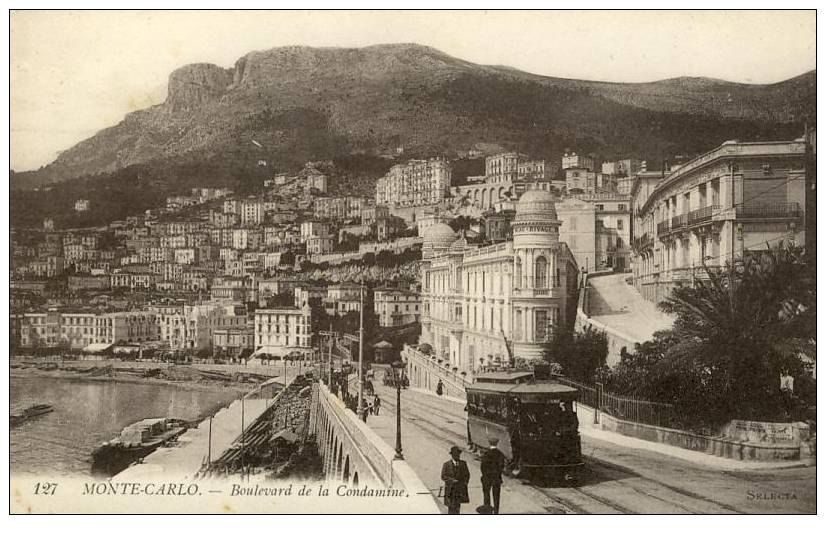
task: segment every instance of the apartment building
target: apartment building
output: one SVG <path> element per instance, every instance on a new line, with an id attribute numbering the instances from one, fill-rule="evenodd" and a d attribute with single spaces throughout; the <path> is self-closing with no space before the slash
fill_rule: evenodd
<path id="1" fill-rule="evenodd" d="M 284 356 L 293 351 L 308 353 L 311 349 L 311 315 L 310 306 L 306 305 L 299 309 L 290 307 L 261 309 L 255 311 L 254 328 L 254 343 L 256 350 L 255 355 L 265 354 L 280 356 Z"/>
<path id="2" fill-rule="evenodd" d="M 443 158 L 433 158 L 426 160 L 411 160 L 405 163 L 392 166 L 386 175 L 378 180 L 376 184 L 376 204 L 382 205 L 405 206 L 418 206 L 435 204 L 443 200 L 448 192 L 451 184 L 452 170 L 450 162 Z"/>
<path id="3" fill-rule="evenodd" d="M 421 296 L 415 292 L 391 288 L 380 288 L 373 291 L 374 311 L 379 320 L 379 325 L 383 327 L 388 327 L 397 326 L 419 322 L 421 314 L 420 310 L 421 304 Z"/>
<path id="4" fill-rule="evenodd" d="M 806 164 L 806 144 L 804 138 L 791 141 L 728 142 L 667 172 L 638 174 L 632 189 L 633 221 L 633 243 L 632 266 L 635 285 L 647 299 L 662 301 L 674 287 L 693 283 L 697 278 L 706 276 L 704 266 L 714 269 L 784 241 L 803 245 L 805 241 Z"/>

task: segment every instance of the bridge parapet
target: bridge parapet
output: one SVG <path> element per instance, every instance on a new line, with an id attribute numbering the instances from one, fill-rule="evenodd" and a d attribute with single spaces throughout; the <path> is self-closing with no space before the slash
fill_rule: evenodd
<path id="1" fill-rule="evenodd" d="M 419 513 L 438 514 L 440 511 L 431 493 L 405 460 L 394 460 L 395 450 L 363 422 L 336 397 L 321 382 L 318 386 L 318 398 L 313 416 L 318 451 L 323 460 L 323 468 L 328 481 L 338 481 L 351 487 L 389 488 L 405 491 L 408 497 L 398 501 L 388 499 L 388 503 L 399 502 L 401 507 L 399 513 Z"/>
<path id="2" fill-rule="evenodd" d="M 473 373 L 463 374 L 441 364 L 435 356 L 429 356 L 406 344 L 401 354 L 407 365 L 407 373 L 412 387 L 435 392 L 439 379 L 443 385 L 443 395 L 457 399 L 466 400 L 465 387 L 473 383 Z"/>

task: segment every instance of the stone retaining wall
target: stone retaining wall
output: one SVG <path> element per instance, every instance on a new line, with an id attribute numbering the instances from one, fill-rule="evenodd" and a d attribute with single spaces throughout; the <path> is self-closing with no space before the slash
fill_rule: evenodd
<path id="1" fill-rule="evenodd" d="M 806 445 L 789 443 L 781 444 L 744 442 L 721 436 L 703 436 L 686 431 L 633 422 L 616 418 L 601 412 L 598 416 L 598 425 L 600 429 L 635 438 L 736 460 L 777 461 L 801 460 L 801 447 Z M 593 409 L 580 404 L 577 408 L 581 424 L 590 424 L 593 420 Z"/>

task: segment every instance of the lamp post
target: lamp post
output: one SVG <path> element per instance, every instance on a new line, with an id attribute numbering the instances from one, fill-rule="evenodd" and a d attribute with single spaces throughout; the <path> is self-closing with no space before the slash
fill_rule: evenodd
<path id="1" fill-rule="evenodd" d="M 329 341 L 328 364 L 328 387 L 332 388 L 333 372 L 332 350 L 333 346 L 333 321 L 331 317 L 330 324 L 330 331 L 328 341 Z"/>
<path id="2" fill-rule="evenodd" d="M 401 361 L 394 361 L 391 365 L 397 394 L 396 405 L 396 435 L 395 454 L 394 459 L 399 460 L 404 460 L 401 441 L 401 404 L 401 388 L 405 376 L 406 364 Z"/>
<path id="3" fill-rule="evenodd" d="M 367 414 L 363 406 L 364 400 L 363 366 L 363 357 L 364 353 L 363 349 L 364 337 L 364 326 L 363 322 L 364 316 L 364 286 L 360 285 L 360 309 L 359 332 L 359 360 L 358 379 L 357 414 L 359 418 L 366 422 Z"/>

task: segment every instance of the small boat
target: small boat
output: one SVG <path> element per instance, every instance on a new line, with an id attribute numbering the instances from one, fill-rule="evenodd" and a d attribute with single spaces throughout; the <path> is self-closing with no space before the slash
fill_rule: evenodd
<path id="1" fill-rule="evenodd" d="M 142 459 L 161 447 L 175 440 L 189 428 L 189 423 L 185 420 L 169 418 L 153 418 L 142 420 L 125 427 L 118 436 L 104 443 L 92 452 L 92 473 L 113 476 L 126 468 L 133 463 Z"/>
<path id="2" fill-rule="evenodd" d="M 50 404 L 35 404 L 17 413 L 10 413 L 10 425 L 15 426 L 23 423 L 33 418 L 52 412 L 54 409 Z"/>

